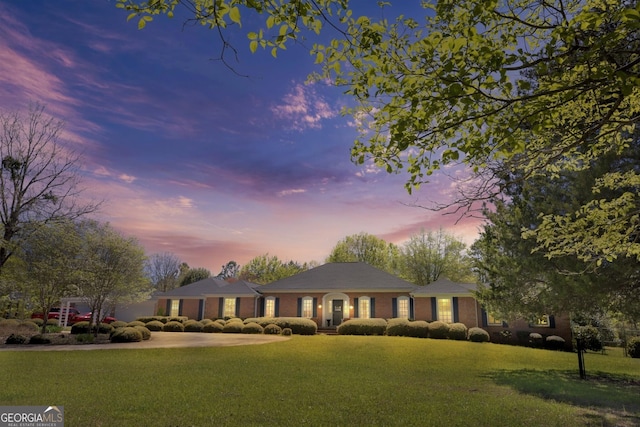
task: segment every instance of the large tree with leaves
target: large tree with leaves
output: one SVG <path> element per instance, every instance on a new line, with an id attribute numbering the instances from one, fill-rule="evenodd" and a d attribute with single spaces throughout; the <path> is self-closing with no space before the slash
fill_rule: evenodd
<path id="1" fill-rule="evenodd" d="M 276 256 L 272 256 L 267 253 L 256 257 L 248 261 L 241 269 L 239 274 L 239 278 L 246 281 L 258 284 L 265 284 L 294 275 L 312 268 L 316 264 L 312 263 L 311 264 L 305 263 L 301 264 L 293 260 L 287 261 L 282 261 Z"/>
<path id="2" fill-rule="evenodd" d="M 460 162 L 470 166 L 475 173 L 473 189 L 466 186 L 454 203 L 469 208 L 476 200 L 493 198 L 498 179 L 484 168 L 496 160 L 528 177 L 553 175 L 588 168 L 592 160 L 608 153 L 618 153 L 626 146 L 640 118 L 640 5 L 634 0 L 531 1 L 527 0 L 450 0 L 422 3 L 424 18 L 400 17 L 392 21 L 361 16 L 348 9 L 348 0 L 300 0 L 276 2 L 258 2 L 250 0 L 161 0 L 147 1 L 119 0 L 117 6 L 128 10 L 141 29 L 158 14 L 172 15 L 182 5 L 186 18 L 216 30 L 222 39 L 222 57 L 231 47 L 224 35 L 227 26 L 249 22 L 263 24 L 247 30 L 250 49 L 269 48 L 274 56 L 289 41 L 304 37 L 304 30 L 316 34 L 330 27 L 338 36 L 328 44 L 312 46 L 311 52 L 323 67 L 318 77 L 329 78 L 357 100 L 357 105 L 349 110 L 361 125 L 361 136 L 356 140 L 351 155 L 360 164 L 370 159 L 390 172 L 406 171 L 408 191 L 428 181 L 428 177 L 443 166 Z M 545 216 L 531 232 L 538 247 L 551 257 L 573 254 L 583 260 L 599 262 L 628 257 L 640 259 L 639 202 L 640 175 L 636 169 L 623 174 L 612 172 L 603 175 L 591 189 L 595 195 L 616 187 L 627 190 L 611 199 L 599 198 L 569 211 Z M 264 21 L 242 18 L 250 13 L 262 15 Z"/>
<path id="3" fill-rule="evenodd" d="M 399 250 L 397 246 L 373 235 L 364 232 L 345 237 L 336 244 L 327 258 L 326 262 L 364 262 L 370 265 L 388 272 L 392 274 L 397 274 L 399 269 L 398 262 L 399 254 Z"/>

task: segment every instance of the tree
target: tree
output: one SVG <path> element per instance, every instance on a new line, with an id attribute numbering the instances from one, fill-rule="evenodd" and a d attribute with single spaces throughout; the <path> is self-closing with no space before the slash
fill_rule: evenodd
<path id="1" fill-rule="evenodd" d="M 178 279 L 181 271 L 180 267 L 181 263 L 175 254 L 168 252 L 154 254 L 149 257 L 145 265 L 145 269 L 147 276 L 150 280 L 153 287 L 159 291 L 165 292 L 175 288 L 178 286 Z"/>
<path id="2" fill-rule="evenodd" d="M 188 268 L 188 265 L 186 270 L 182 270 L 179 280 L 179 285 L 180 287 L 188 285 L 207 278 L 211 277 L 211 273 L 208 269 L 200 267 L 198 268 Z"/>
<path id="3" fill-rule="evenodd" d="M 407 280 L 418 285 L 423 286 L 436 281 L 439 277 L 444 276 L 454 281 L 469 281 L 473 280 L 469 264 L 465 255 L 466 245 L 442 229 L 435 233 L 431 231 L 427 232 L 423 229 L 419 234 L 411 236 L 410 240 L 400 249 L 400 261 L 402 276 Z"/>
<path id="4" fill-rule="evenodd" d="M 157 14 L 173 15 L 177 5 L 184 5 L 189 19 L 216 30 L 222 39 L 222 56 L 233 49 L 224 37 L 224 29 L 233 24 L 241 24 L 245 11 L 263 15 L 265 28 L 248 31 L 249 49 L 270 48 L 273 55 L 289 41 L 304 38 L 303 30 L 317 33 L 330 26 L 340 35 L 329 43 L 310 48 L 322 70 L 317 77 L 332 80 L 358 101 L 356 106 L 347 110 L 361 126 L 361 135 L 355 142 L 351 154 L 358 164 L 370 160 L 392 173 L 406 170 L 408 191 L 429 181 L 429 176 L 444 166 L 459 163 L 470 166 L 477 175 L 452 204 L 470 210 L 476 201 L 494 197 L 496 177 L 484 169 L 491 162 L 500 162 L 511 170 L 523 171 L 524 176 L 555 176 L 564 171 L 577 171 L 587 167 L 592 159 L 623 150 L 640 119 L 640 61 L 636 55 L 640 47 L 640 7 L 636 1 L 607 1 L 585 0 L 572 2 L 531 0 L 422 2 L 426 18 L 371 19 L 347 9 L 347 0 L 272 2 L 209 0 L 135 2 L 131 0 L 119 0 L 117 6 L 131 11 L 129 18 L 139 17 L 138 28 L 144 27 Z M 586 261 L 610 261 L 619 257 L 640 258 L 638 191 L 640 180 L 637 169 L 623 174 L 611 173 L 603 176 L 591 190 L 596 193 L 620 186 L 629 190 L 613 199 L 583 205 L 572 211 L 546 216 L 532 232 L 538 248 L 553 258 L 573 254 Z"/>
<path id="5" fill-rule="evenodd" d="M 91 325 L 100 320 L 100 316 L 120 303 L 140 301 L 147 297 L 150 290 L 150 284 L 144 270 L 146 257 L 143 249 L 135 239 L 123 236 L 108 224 L 90 220 L 80 222 L 80 231 L 83 242 L 83 247 L 79 270 L 78 291 L 89 306 L 93 316 L 90 321 Z"/>
<path id="6" fill-rule="evenodd" d="M 399 251 L 396 246 L 368 233 L 360 233 L 354 235 L 348 236 L 337 243 L 332 250 L 326 261 L 329 262 L 364 262 L 370 265 L 394 274 L 396 274 Z"/>
<path id="7" fill-rule="evenodd" d="M 63 123 L 44 114 L 44 106 L 33 105 L 26 117 L 17 112 L 4 113 L 0 114 L 0 229 L 2 239 L 0 246 L 0 270 L 11 256 L 28 237 L 30 232 L 38 229 L 39 225 L 59 221 L 72 220 L 97 210 L 98 204 L 84 203 L 79 200 L 81 192 L 79 171 L 80 157 L 67 147 L 63 147 L 58 141 L 62 130 Z"/>
<path id="8" fill-rule="evenodd" d="M 267 284 L 284 278 L 289 277 L 312 268 L 310 264 L 306 263 L 300 264 L 293 261 L 283 262 L 276 256 L 271 256 L 267 253 L 256 257 L 252 259 L 243 266 L 239 274 L 239 278 L 252 283 L 261 284 Z"/>
<path id="9" fill-rule="evenodd" d="M 233 260 L 222 266 L 222 270 L 217 277 L 222 279 L 235 278 L 240 274 L 240 266 Z"/>

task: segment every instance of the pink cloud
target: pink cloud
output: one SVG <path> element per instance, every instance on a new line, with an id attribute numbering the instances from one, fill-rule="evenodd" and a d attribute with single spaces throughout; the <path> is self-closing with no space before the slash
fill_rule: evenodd
<path id="1" fill-rule="evenodd" d="M 294 85 L 291 91 L 284 96 L 281 104 L 272 106 L 271 109 L 275 116 L 284 121 L 289 122 L 284 126 L 292 130 L 302 131 L 306 129 L 318 129 L 322 128 L 322 121 L 336 116 L 338 113 L 332 109 L 322 96 L 318 95 L 312 86 L 300 84 L 299 83 Z"/>

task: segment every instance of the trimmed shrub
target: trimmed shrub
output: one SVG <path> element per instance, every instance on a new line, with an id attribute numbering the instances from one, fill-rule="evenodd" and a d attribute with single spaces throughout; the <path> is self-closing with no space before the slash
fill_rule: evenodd
<path id="1" fill-rule="evenodd" d="M 137 326 L 133 326 L 134 328 L 140 332 L 142 336 L 142 340 L 149 340 L 151 336 L 151 332 L 147 327 L 143 326 L 135 325 Z"/>
<path id="2" fill-rule="evenodd" d="M 12 334 L 6 339 L 5 344 L 23 344 L 27 342 L 27 338 L 25 336 L 18 334 Z"/>
<path id="3" fill-rule="evenodd" d="M 587 350 L 598 351 L 602 350 L 603 346 L 599 330 L 593 326 L 577 326 L 573 328 L 573 335 L 576 340 L 580 338 L 583 340 L 584 348 Z"/>
<path id="4" fill-rule="evenodd" d="M 34 318 L 29 320 L 34 323 L 40 327 L 42 327 L 44 323 L 44 320 L 40 318 Z"/>
<path id="5" fill-rule="evenodd" d="M 264 334 L 277 335 L 281 334 L 282 332 L 282 328 L 277 325 L 273 323 L 265 326 L 263 332 Z"/>
<path id="6" fill-rule="evenodd" d="M 630 338 L 627 344 L 627 351 L 628 355 L 632 358 L 640 358 L 640 337 L 632 337 L 634 338 Z"/>
<path id="7" fill-rule="evenodd" d="M 19 321 L 15 319 L 0 319 L 0 327 L 14 328 L 18 326 L 20 322 L 21 321 Z"/>
<path id="8" fill-rule="evenodd" d="M 21 330 L 28 332 L 36 332 L 40 329 L 37 324 L 28 320 L 26 320 L 20 322 L 17 327 L 20 331 Z"/>
<path id="9" fill-rule="evenodd" d="M 490 337 L 488 332 L 481 328 L 477 327 L 473 327 L 468 330 L 468 340 L 474 342 L 488 342 L 490 341 Z"/>
<path id="10" fill-rule="evenodd" d="M 435 321 L 428 324 L 429 332 L 429 338 L 438 339 L 447 339 L 449 330 L 449 325 L 443 322 L 439 321 Z"/>
<path id="11" fill-rule="evenodd" d="M 384 335 L 391 336 L 407 336 L 409 327 L 409 323 L 408 319 L 400 318 L 392 318 L 387 321 L 387 327 Z"/>
<path id="12" fill-rule="evenodd" d="M 386 320 L 381 318 L 374 318 L 370 319 L 351 319 L 340 324 L 337 328 L 337 333 L 341 335 L 384 335 L 387 325 Z"/>
<path id="13" fill-rule="evenodd" d="M 51 339 L 43 335 L 39 334 L 32 336 L 29 341 L 29 344 L 49 344 L 51 343 Z"/>
<path id="14" fill-rule="evenodd" d="M 111 326 L 114 328 L 118 328 L 127 326 L 128 324 L 127 322 L 121 321 L 118 320 L 111 323 Z M 143 324 L 144 326 L 144 323 Z"/>
<path id="15" fill-rule="evenodd" d="M 235 321 L 231 321 L 224 325 L 222 332 L 225 333 L 241 333 L 244 325 L 242 322 Z"/>
<path id="16" fill-rule="evenodd" d="M 221 333 L 223 330 L 224 326 L 217 322 L 211 322 L 205 325 L 204 325 L 201 331 L 201 332 L 210 333 Z"/>
<path id="17" fill-rule="evenodd" d="M 130 327 L 141 326 L 145 326 L 145 323 L 140 321 L 139 321 L 135 320 L 137 321 L 132 321 L 127 323 L 126 326 Z M 113 323 L 112 324 L 113 326 Z"/>
<path id="18" fill-rule="evenodd" d="M 529 338 L 529 343 L 534 347 L 538 348 L 542 347 L 544 341 L 542 335 L 538 333 L 530 333 Z"/>
<path id="19" fill-rule="evenodd" d="M 96 332 L 96 327 L 92 328 L 92 330 L 89 329 L 89 321 L 84 321 L 80 322 L 74 324 L 71 328 L 71 334 L 88 334 Z M 100 334 L 110 334 L 114 328 L 109 324 L 104 323 L 100 323 L 97 328 L 97 332 Z"/>
<path id="20" fill-rule="evenodd" d="M 58 320 L 56 319 L 48 319 L 47 321 L 47 325 L 50 326 L 58 326 L 59 324 Z"/>
<path id="21" fill-rule="evenodd" d="M 546 337 L 545 343 L 545 347 L 552 350 L 560 350 L 564 349 L 565 341 L 562 337 L 554 335 L 553 335 Z"/>
<path id="22" fill-rule="evenodd" d="M 201 322 L 203 326 L 209 324 L 209 323 L 213 323 L 213 320 L 211 319 L 206 318 L 201 320 L 200 319 L 200 324 Z"/>
<path id="23" fill-rule="evenodd" d="M 202 328 L 203 328 L 203 324 L 198 321 L 194 320 L 189 320 L 184 323 L 184 331 L 187 332 L 201 332 Z"/>
<path id="24" fill-rule="evenodd" d="M 169 316 L 167 323 L 174 321 L 177 322 L 184 323 L 188 320 L 189 320 L 188 316 L 171 316 L 170 318 Z"/>
<path id="25" fill-rule="evenodd" d="M 405 336 L 420 338 L 427 338 L 429 333 L 429 323 L 425 321 L 413 321 L 408 323 L 407 328 L 407 335 Z"/>
<path id="26" fill-rule="evenodd" d="M 142 341 L 143 337 L 141 331 L 135 327 L 123 327 L 115 330 L 111 336 L 110 341 L 114 343 L 133 342 L 138 342 Z"/>
<path id="27" fill-rule="evenodd" d="M 291 336 L 292 334 L 292 329 L 290 328 L 283 328 L 282 331 L 282 335 L 285 336 Z"/>
<path id="28" fill-rule="evenodd" d="M 462 323 L 454 323 L 449 325 L 448 338 L 452 340 L 467 340 L 467 326 Z"/>
<path id="29" fill-rule="evenodd" d="M 242 327 L 241 333 L 245 334 L 262 334 L 264 329 L 262 326 L 255 322 L 251 322 L 246 324 Z"/>
<path id="30" fill-rule="evenodd" d="M 175 321 L 170 321 L 163 325 L 162 330 L 162 331 L 167 332 L 184 332 L 184 326 L 181 322 Z"/>
<path id="31" fill-rule="evenodd" d="M 289 317 L 281 317 L 276 319 L 276 324 L 282 328 L 284 333 L 284 329 L 287 328 L 291 329 L 292 334 L 307 335 L 315 335 L 317 332 L 317 324 L 312 320 L 307 318 Z"/>
<path id="32" fill-rule="evenodd" d="M 165 324 L 158 320 L 154 320 L 145 324 L 145 326 L 148 330 L 153 331 L 162 331 L 164 325 Z"/>
<path id="33" fill-rule="evenodd" d="M 223 327 L 226 323 L 227 322 L 223 319 L 217 319 L 213 322 L 217 323 Z"/>

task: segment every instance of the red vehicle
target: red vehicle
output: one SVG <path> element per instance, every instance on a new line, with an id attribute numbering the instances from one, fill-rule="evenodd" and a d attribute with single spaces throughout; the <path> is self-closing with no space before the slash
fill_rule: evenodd
<path id="1" fill-rule="evenodd" d="M 89 313 L 79 314 L 74 316 L 73 319 L 68 322 L 69 324 L 73 324 L 79 322 L 86 321 L 90 321 L 92 317 L 92 312 L 87 312 Z M 116 318 L 109 316 L 105 316 L 101 321 L 101 323 L 105 323 L 109 324 L 117 320 Z"/>
<path id="2" fill-rule="evenodd" d="M 52 307 L 48 314 L 48 319 L 56 319 L 56 320 L 60 319 L 61 313 L 63 316 L 66 312 L 58 307 Z M 81 313 L 75 308 L 69 308 L 67 322 L 69 323 L 73 322 L 73 319 Z M 43 313 L 33 313 L 30 318 L 39 318 L 43 319 L 44 317 Z"/>

